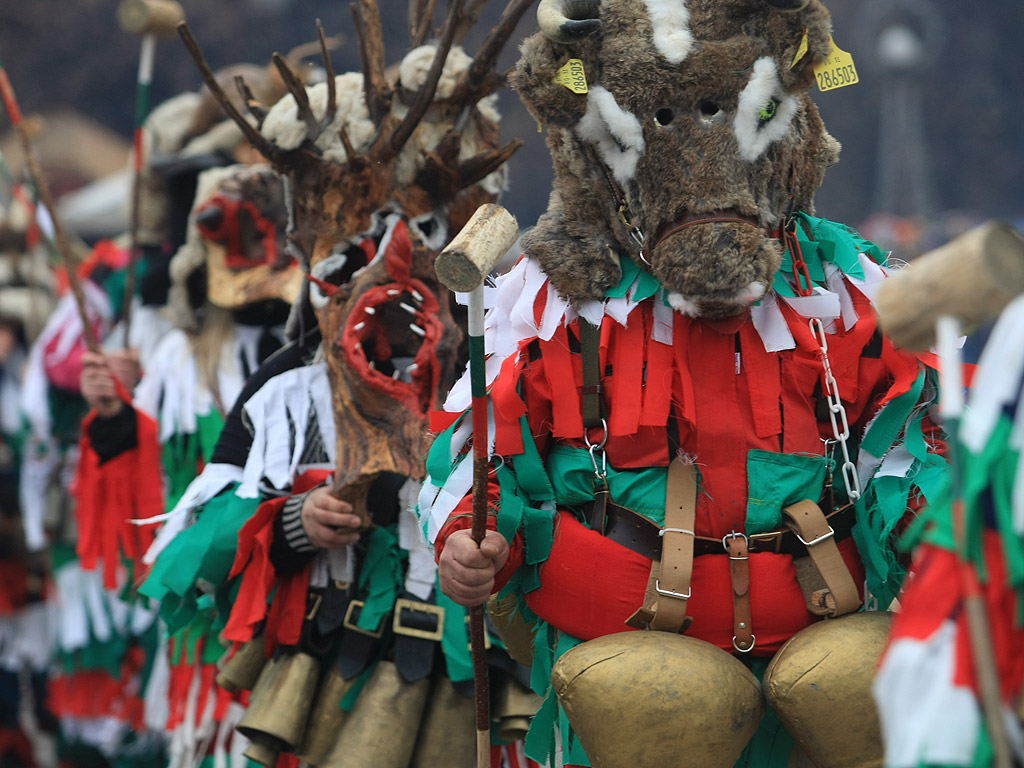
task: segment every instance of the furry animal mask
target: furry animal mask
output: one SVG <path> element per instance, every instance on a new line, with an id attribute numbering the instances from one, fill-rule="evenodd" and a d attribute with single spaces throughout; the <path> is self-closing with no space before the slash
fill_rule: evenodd
<path id="1" fill-rule="evenodd" d="M 540 262 L 558 291 L 573 302 L 599 298 L 621 278 L 619 255 L 630 255 L 663 283 L 676 309 L 689 315 L 717 318 L 739 314 L 764 294 L 781 262 L 782 249 L 775 232 L 791 210 L 812 211 L 812 199 L 826 169 L 838 159 L 839 145 L 827 132 L 807 92 L 813 81 L 813 67 L 827 57 L 830 47 L 830 18 L 819 0 L 544 0 L 537 12 L 542 31 L 524 42 L 512 83 L 535 118 L 546 125 L 556 176 L 547 211 L 523 240 L 525 251 Z M 560 82 L 559 72 L 572 58 L 581 62 L 588 92 L 576 92 Z"/>

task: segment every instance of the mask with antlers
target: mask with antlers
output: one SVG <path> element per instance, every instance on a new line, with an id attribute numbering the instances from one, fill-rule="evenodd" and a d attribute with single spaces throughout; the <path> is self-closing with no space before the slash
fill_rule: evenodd
<path id="1" fill-rule="evenodd" d="M 374 479 L 386 471 L 422 479 L 428 415 L 454 380 L 462 334 L 453 319 L 447 293 L 433 275 L 435 254 L 483 202 L 493 202 L 504 185 L 504 163 L 522 142 L 499 146 L 494 94 L 505 80 L 492 70 L 498 55 L 530 1 L 513 0 L 474 59 L 457 47 L 477 15 L 454 1 L 433 45 L 422 45 L 431 29 L 424 2 L 411 8 L 412 46 L 398 67 L 385 71 L 383 37 L 378 9 L 372 0 L 362 0 L 355 13 L 363 71 L 335 76 L 324 48 L 325 82 L 306 89 L 277 54 L 273 59 L 290 93 L 268 111 L 246 98 L 258 126 L 253 126 L 235 110 L 236 120 L 254 145 L 287 180 L 291 200 L 290 243 L 309 270 L 311 303 L 316 307 L 335 402 L 338 466 L 333 488 L 338 496 L 352 502 L 368 525 L 364 494 Z M 186 28 L 181 31 L 212 92 L 218 90 Z M 226 95 L 221 104 L 233 114 Z"/>

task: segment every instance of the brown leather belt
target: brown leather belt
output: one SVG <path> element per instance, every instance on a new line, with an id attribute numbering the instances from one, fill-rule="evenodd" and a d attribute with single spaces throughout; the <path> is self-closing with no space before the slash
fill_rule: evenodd
<path id="1" fill-rule="evenodd" d="M 604 535 L 611 540 L 652 560 L 661 559 L 662 540 L 659 527 L 639 514 L 608 501 L 606 505 Z M 761 534 L 754 534 L 747 537 L 749 553 L 762 553 L 767 552 L 802 557 L 809 555 L 807 547 L 789 527 Z M 853 505 L 848 505 L 838 509 L 825 517 L 834 534 L 833 538 L 837 543 L 850 536 L 855 519 Z M 694 540 L 694 556 L 728 554 L 722 539 L 696 536 Z M 583 507 L 588 524 L 594 527 L 594 522 L 591 518 L 591 505 Z"/>

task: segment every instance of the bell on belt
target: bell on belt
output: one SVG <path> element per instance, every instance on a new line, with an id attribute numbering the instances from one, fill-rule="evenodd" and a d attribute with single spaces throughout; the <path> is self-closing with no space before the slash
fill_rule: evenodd
<path id="1" fill-rule="evenodd" d="M 520 598 L 514 592 L 502 598 L 493 595 L 486 604 L 487 612 L 510 657 L 521 664 L 528 666 L 533 665 L 534 645 L 534 625 L 527 622 L 517 607 Z"/>
<path id="2" fill-rule="evenodd" d="M 218 662 L 219 671 L 216 677 L 217 685 L 230 693 L 234 693 L 240 690 L 253 690 L 255 685 L 266 662 L 264 637 L 260 635 L 243 644 L 230 658 Z"/>
<path id="3" fill-rule="evenodd" d="M 451 766 L 455 768 L 467 768 L 474 765 L 476 742 L 474 699 L 460 694 L 447 676 L 439 674 L 434 677 L 432 690 L 427 704 L 410 768 L 434 768 L 438 766 Z"/>
<path id="4" fill-rule="evenodd" d="M 318 766 L 326 760 L 327 756 L 337 739 L 348 714 L 340 705 L 342 700 L 357 678 L 346 681 L 335 664 L 330 663 L 320 682 L 313 707 L 309 716 L 301 748 L 295 755 L 302 761 L 312 766 Z"/>
<path id="5" fill-rule="evenodd" d="M 639 631 L 613 634 L 585 642 L 565 653 L 556 663 L 551 674 L 553 688 L 594 768 L 731 768 L 758 727 L 765 707 L 759 681 L 744 665 L 728 653 L 704 641 L 667 632 Z"/>
<path id="6" fill-rule="evenodd" d="M 402 679 L 394 663 L 390 661 L 380 661 L 359 696 L 328 756 L 319 768 L 407 768 L 411 759 L 430 688 L 430 679 L 426 677 L 411 684 Z"/>
<path id="7" fill-rule="evenodd" d="M 503 741 L 510 742 L 525 738 L 527 730 L 542 701 L 533 691 L 525 687 L 512 675 L 499 673 L 495 678 L 495 686 L 498 692 L 497 699 L 491 719 L 496 722 L 498 735 Z"/>
<path id="8" fill-rule="evenodd" d="M 240 733 L 256 744 L 284 751 L 293 751 L 299 747 L 304 734 L 319 670 L 319 663 L 313 656 L 300 652 L 280 655 L 265 667 L 252 693 L 249 705 L 237 728 Z"/>
<path id="9" fill-rule="evenodd" d="M 817 768 L 864 768 L 883 765 L 883 751 L 880 725 L 871 687 L 877 665 L 887 640 L 891 618 L 888 612 L 862 612 L 816 623 L 797 633 L 779 649 L 765 672 L 764 689 L 767 700 Z"/>

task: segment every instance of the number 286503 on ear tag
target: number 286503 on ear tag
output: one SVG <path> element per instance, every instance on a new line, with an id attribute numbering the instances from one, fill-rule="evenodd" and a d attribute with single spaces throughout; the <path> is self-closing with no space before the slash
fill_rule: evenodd
<path id="1" fill-rule="evenodd" d="M 588 92 L 588 88 L 583 63 L 580 59 L 570 58 L 558 71 L 553 81 L 563 85 L 575 93 L 580 94 L 584 94 Z"/>
<path id="2" fill-rule="evenodd" d="M 839 48 L 830 37 L 831 47 L 828 58 L 814 68 L 818 89 L 823 92 L 855 84 L 860 80 L 851 54 Z"/>

